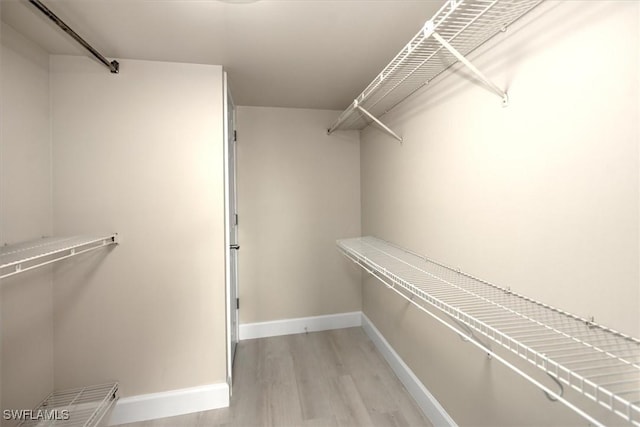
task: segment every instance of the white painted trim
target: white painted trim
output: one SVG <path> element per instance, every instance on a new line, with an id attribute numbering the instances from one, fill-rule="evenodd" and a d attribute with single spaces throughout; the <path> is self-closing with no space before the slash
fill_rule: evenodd
<path id="1" fill-rule="evenodd" d="M 226 327 L 226 360 L 227 384 L 232 395 L 233 374 L 234 342 L 239 340 L 238 319 L 238 314 L 236 298 L 238 297 L 238 280 L 237 261 L 232 270 L 231 261 L 231 246 L 232 238 L 237 244 L 237 228 L 232 230 L 230 211 L 231 203 L 237 210 L 237 178 L 234 174 L 233 180 L 234 190 L 230 191 L 231 168 L 229 163 L 230 157 L 230 147 L 233 151 L 233 160 L 236 161 L 235 148 L 230 146 L 232 132 L 235 132 L 235 105 L 229 88 L 227 71 L 223 71 L 223 133 L 224 142 L 223 146 L 224 166 L 224 204 L 225 244 L 225 305 Z M 233 129 L 229 129 L 229 114 L 233 117 Z M 231 283 L 232 273 L 235 273 L 235 283 Z M 232 294 L 232 286 L 236 288 Z M 236 174 L 235 166 L 232 173 Z M 235 330 L 231 329 L 235 323 Z M 231 103 L 231 109 L 228 108 Z"/>
<path id="2" fill-rule="evenodd" d="M 160 418 L 168 417 L 221 408 L 229 406 L 229 387 L 227 382 L 189 388 L 122 398 L 118 400 L 110 416 L 108 425 L 116 425 Z"/>
<path id="3" fill-rule="evenodd" d="M 240 324 L 240 340 L 277 336 L 327 330 L 338 329 L 353 327 L 358 327 L 362 325 L 362 312 L 351 312 L 349 313 L 343 313 L 319 316 L 278 320 L 263 322 L 244 324 Z"/>
<path id="4" fill-rule="evenodd" d="M 229 144 L 228 113 L 228 90 L 227 73 L 223 71 L 223 154 L 224 160 L 223 164 L 224 174 L 223 178 L 224 194 L 224 215 L 225 275 L 225 310 L 226 352 L 226 372 L 227 383 L 231 390 L 232 384 L 232 359 L 231 355 L 232 349 L 231 338 L 232 340 L 231 321 L 231 303 L 231 287 L 230 244 L 231 240 L 230 233 L 230 228 L 229 205 L 230 200 L 229 183 L 229 157 L 228 148 Z"/>
<path id="5" fill-rule="evenodd" d="M 458 427 L 455 422 L 444 409 L 392 347 L 364 313 L 362 313 L 362 327 L 366 333 L 391 367 L 394 372 L 414 399 L 423 412 L 435 426 L 445 426 Z"/>

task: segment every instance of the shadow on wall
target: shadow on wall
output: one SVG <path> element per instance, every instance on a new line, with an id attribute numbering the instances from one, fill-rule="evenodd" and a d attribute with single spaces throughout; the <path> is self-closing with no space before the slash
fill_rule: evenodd
<path id="1" fill-rule="evenodd" d="M 544 2 L 515 23 L 503 33 L 499 33 L 468 56 L 472 63 L 507 93 L 522 61 L 537 52 L 544 50 L 544 46 L 552 45 L 557 38 L 600 21 L 615 9 L 607 2 L 588 2 L 589 8 L 584 7 L 586 2 Z M 404 118 L 410 120 L 444 103 L 466 91 L 470 83 L 487 92 L 487 100 L 500 106 L 500 101 L 488 88 L 460 63 L 456 63 L 418 91 L 396 108 L 401 109 Z M 497 55 L 491 50 L 496 46 L 508 40 L 517 40 L 513 47 Z M 531 37 L 527 27 L 534 21 L 544 21 L 544 26 L 537 29 L 535 38 Z M 393 123 L 395 114 L 393 109 L 389 114 L 389 122 Z M 429 96 L 418 96 L 427 91 Z M 415 102 L 419 98 L 419 103 Z"/>

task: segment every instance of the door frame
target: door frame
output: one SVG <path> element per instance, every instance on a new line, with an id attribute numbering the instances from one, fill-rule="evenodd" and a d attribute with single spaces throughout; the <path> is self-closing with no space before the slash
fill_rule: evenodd
<path id="1" fill-rule="evenodd" d="M 223 108 L 224 124 L 223 128 L 224 138 L 223 150 L 224 154 L 224 197 L 225 201 L 224 205 L 225 241 L 225 289 L 226 311 L 226 360 L 227 380 L 230 396 L 232 393 L 234 349 L 232 339 L 233 335 L 232 326 L 232 316 L 238 316 L 237 306 L 231 288 L 234 284 L 231 283 L 232 274 L 231 269 L 231 223 L 232 219 L 229 212 L 231 197 L 234 197 L 237 206 L 236 189 L 230 195 L 229 186 L 230 175 L 229 158 L 230 137 L 235 130 L 235 106 L 229 90 L 228 83 L 227 72 L 223 70 Z M 236 329 L 235 334 L 237 342 L 239 339 L 239 318 L 235 321 Z M 229 124 L 228 115 L 233 114 L 233 125 L 234 129 L 229 129 Z M 237 177 L 236 168 L 233 168 L 235 174 L 234 185 L 237 189 Z M 237 299 L 237 270 L 236 272 L 235 294 Z M 229 103 L 233 106 L 230 112 L 228 107 Z M 234 159 L 237 165 L 237 159 Z"/>

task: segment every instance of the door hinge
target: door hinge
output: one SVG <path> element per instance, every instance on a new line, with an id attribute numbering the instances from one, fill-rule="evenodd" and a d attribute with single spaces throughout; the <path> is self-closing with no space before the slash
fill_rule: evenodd
<path id="1" fill-rule="evenodd" d="M 236 309 L 239 309 L 240 304 L 239 302 L 239 298 L 236 298 Z"/>
<path id="2" fill-rule="evenodd" d="M 237 142 L 237 132 L 238 131 L 234 130 L 233 135 L 233 141 L 236 142 Z"/>
<path id="3" fill-rule="evenodd" d="M 239 223 L 238 220 L 238 214 L 235 214 L 235 224 L 237 227 Z"/>

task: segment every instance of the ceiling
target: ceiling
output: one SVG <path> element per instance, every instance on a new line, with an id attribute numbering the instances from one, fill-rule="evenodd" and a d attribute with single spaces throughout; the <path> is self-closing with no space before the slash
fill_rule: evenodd
<path id="1" fill-rule="evenodd" d="M 72 28 L 109 59 L 138 59 L 223 65 L 228 72 L 234 99 L 238 105 L 331 109 L 343 110 L 420 29 L 442 4 L 443 0 L 267 0 L 237 3 L 214 0 L 42 0 L 45 4 Z M 1 0 L 1 19 L 52 54 L 86 55 L 85 51 L 25 0 Z"/>

